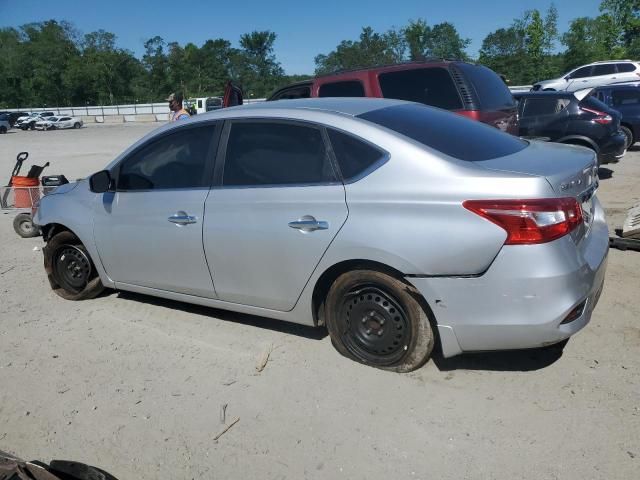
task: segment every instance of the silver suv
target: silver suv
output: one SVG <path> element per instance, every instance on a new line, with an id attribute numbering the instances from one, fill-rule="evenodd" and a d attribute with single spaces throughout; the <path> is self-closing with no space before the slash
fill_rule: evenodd
<path id="1" fill-rule="evenodd" d="M 538 82 L 533 85 L 531 91 L 574 91 L 586 88 L 590 88 L 615 83 L 640 80 L 640 63 L 629 60 L 609 60 L 596 62 L 591 64 L 579 67 L 569 72 L 560 78 Z"/>
<path id="2" fill-rule="evenodd" d="M 43 198 L 33 220 L 43 229 L 45 269 L 54 292 L 69 300 L 89 299 L 108 287 L 309 325 L 326 325 L 336 349 L 348 358 L 393 371 L 411 371 L 426 362 L 437 341 L 446 357 L 469 351 L 538 347 L 561 342 L 588 324 L 603 284 L 608 246 L 608 228 L 595 193 L 598 185 L 595 153 L 582 147 L 528 142 L 453 113 L 415 103 L 384 99 L 326 98 L 264 103 L 219 110 L 161 127 L 128 149 L 102 171 L 85 180 L 60 187 Z"/>

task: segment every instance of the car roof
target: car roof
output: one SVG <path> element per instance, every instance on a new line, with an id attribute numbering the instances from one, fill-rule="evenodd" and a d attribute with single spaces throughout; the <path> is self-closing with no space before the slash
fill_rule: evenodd
<path id="1" fill-rule="evenodd" d="M 372 111 L 384 108 L 411 103 L 400 100 L 377 98 L 362 97 L 358 98 L 342 97 L 325 97 L 323 98 L 291 99 L 273 101 L 275 102 L 262 102 L 242 105 L 240 106 L 227 108 L 198 115 L 194 118 L 208 119 L 220 116 L 228 117 L 235 113 L 251 111 L 266 113 L 270 111 L 297 110 L 314 110 L 352 116 L 357 116 Z"/>
<path id="2" fill-rule="evenodd" d="M 514 92 L 513 95 L 515 98 L 532 97 L 546 97 L 569 98 L 575 98 L 574 92 L 556 91 L 539 91 L 535 92 Z"/>

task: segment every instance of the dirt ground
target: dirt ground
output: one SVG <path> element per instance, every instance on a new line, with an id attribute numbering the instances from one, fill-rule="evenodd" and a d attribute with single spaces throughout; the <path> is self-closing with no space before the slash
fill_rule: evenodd
<path id="1" fill-rule="evenodd" d="M 140 295 L 113 292 L 91 301 L 69 303 L 50 291 L 42 268 L 42 238 L 20 239 L 12 229 L 13 212 L 0 215 L 0 448 L 26 459 L 72 459 L 100 466 L 122 480 L 167 478 L 356 479 L 631 479 L 640 477 L 640 252 L 611 250 L 604 292 L 590 324 L 569 343 L 561 356 L 541 351 L 468 355 L 446 360 L 437 358 L 418 371 L 404 375 L 383 372 L 348 361 L 334 351 L 326 332 L 256 317 L 187 305 Z M 27 164 L 51 162 L 48 173 L 65 173 L 71 180 L 95 172 L 155 125 L 90 125 L 78 131 L 14 132 L 0 136 L 2 174 L 9 177 L 16 153 L 26 149 L 32 154 Z M 619 164 L 604 168 L 599 195 L 608 212 L 611 229 L 621 225 L 627 208 L 640 200 L 640 150 L 629 152 Z M 226 424 L 240 420 L 217 441 L 213 438 L 222 431 L 221 408 L 226 404 Z M 274 348 L 262 373 L 255 370 L 259 358 L 268 348 Z"/>

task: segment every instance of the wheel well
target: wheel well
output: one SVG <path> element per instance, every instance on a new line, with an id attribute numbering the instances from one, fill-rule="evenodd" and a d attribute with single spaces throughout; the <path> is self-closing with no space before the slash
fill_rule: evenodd
<path id="1" fill-rule="evenodd" d="M 324 301 L 334 281 L 341 275 L 349 271 L 360 269 L 373 270 L 385 273 L 400 280 L 404 280 L 404 274 L 396 269 L 382 263 L 369 260 L 359 260 L 354 260 L 344 261 L 334 265 L 325 271 L 320 277 L 315 285 L 312 297 L 312 312 L 315 325 L 318 326 L 324 325 Z"/>
<path id="2" fill-rule="evenodd" d="M 61 224 L 53 223 L 45 225 L 41 228 L 44 240 L 47 241 L 54 235 L 61 232 L 66 231 L 70 232 L 75 235 L 75 233 L 65 226 Z"/>
<path id="3" fill-rule="evenodd" d="M 635 137 L 634 130 L 631 125 L 625 122 L 621 122 L 621 126 L 623 126 L 629 129 L 631 133 L 632 137 L 632 142 L 634 142 L 634 144 L 637 140 Z"/>

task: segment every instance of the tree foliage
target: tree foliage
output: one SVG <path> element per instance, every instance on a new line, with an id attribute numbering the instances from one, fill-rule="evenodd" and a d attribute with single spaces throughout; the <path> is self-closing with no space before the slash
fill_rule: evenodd
<path id="1" fill-rule="evenodd" d="M 228 80 L 232 80 L 242 88 L 248 97 L 264 97 L 283 84 L 310 77 L 304 75 L 286 76 L 275 55 L 276 33 L 269 31 L 254 31 L 240 35 L 238 48 L 224 38 L 209 39 L 199 46 L 193 43 L 182 44 L 156 36 L 145 40 L 142 57 L 137 59 L 131 51 L 118 47 L 116 35 L 103 30 L 81 34 L 69 22 L 50 20 L 16 27 L 0 28 L 0 107 L 55 106 L 161 101 L 172 91 L 181 91 L 186 97 L 221 95 Z M 640 58 L 640 0 L 601 0 L 599 16 L 572 19 L 567 31 L 560 35 L 558 31 L 558 13 L 553 3 L 544 14 L 536 9 L 526 11 L 509 25 L 491 32 L 484 38 L 477 61 L 504 75 L 511 84 L 529 84 L 542 79 L 555 77 L 580 65 L 603 59 Z M 470 43 L 449 21 L 431 25 L 424 19 L 418 18 L 401 27 L 378 33 L 368 26 L 362 28 L 356 40 L 342 40 L 333 51 L 315 56 L 316 74 L 436 57 L 470 60 L 467 50 Z"/>

